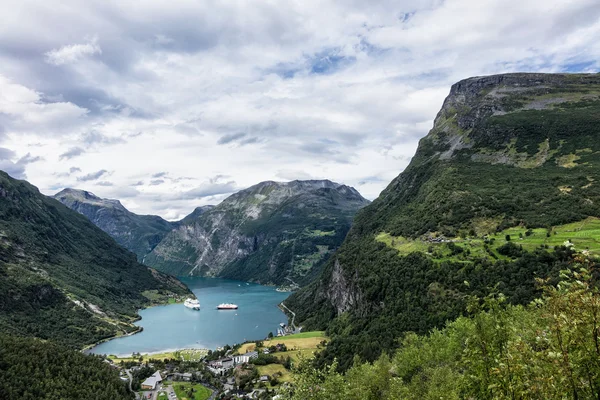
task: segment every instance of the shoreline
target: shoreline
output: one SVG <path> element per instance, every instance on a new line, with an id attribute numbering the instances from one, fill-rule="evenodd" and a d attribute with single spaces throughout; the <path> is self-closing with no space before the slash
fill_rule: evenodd
<path id="1" fill-rule="evenodd" d="M 80 351 L 84 353 L 88 352 L 92 349 L 104 343 L 115 339 L 122 338 L 134 335 L 142 332 L 144 327 L 134 325 L 137 329 L 131 332 L 121 335 L 116 335 L 102 339 L 94 343 L 84 346 Z M 141 308 L 136 311 L 136 317 L 132 319 L 131 323 L 134 324 L 134 323 L 142 320 L 142 317 L 139 313 L 144 310 L 154 307 L 171 305 L 176 304 L 183 304 L 185 301 L 177 301 L 173 303 L 166 303 L 152 304 L 145 307 Z M 87 353 L 90 354 L 97 354 L 95 353 Z"/>
<path id="2" fill-rule="evenodd" d="M 144 358 L 148 357 L 149 358 L 154 355 L 165 354 L 179 352 L 197 352 L 201 351 L 207 353 L 212 350 L 204 347 L 192 348 L 194 347 L 187 347 L 183 348 L 174 348 L 154 351 L 144 352 L 133 352 L 138 353 Z M 114 361 L 120 361 L 118 360 L 133 358 L 133 353 L 129 354 L 107 354 L 106 357 Z"/>

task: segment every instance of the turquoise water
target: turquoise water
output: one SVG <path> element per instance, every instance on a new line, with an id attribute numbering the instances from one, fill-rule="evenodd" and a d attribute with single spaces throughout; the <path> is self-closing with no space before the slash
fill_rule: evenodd
<path id="1" fill-rule="evenodd" d="M 145 328 L 142 332 L 134 335 L 111 340 L 95 347 L 89 352 L 99 354 L 130 355 L 134 352 L 148 353 L 185 348 L 206 348 L 211 349 L 228 344 L 240 343 L 246 340 L 261 339 L 267 336 L 269 331 L 275 333 L 280 322 L 288 322 L 285 314 L 276 306 L 290 294 L 277 292 L 275 288 L 237 281 L 209 278 L 182 278 L 181 280 L 192 290 L 199 300 L 201 307 L 199 311 L 188 309 L 182 304 L 175 304 L 153 307 L 140 311 L 141 320 L 135 324 Z M 217 310 L 216 306 L 221 303 L 234 303 L 239 306 L 238 310 Z"/>

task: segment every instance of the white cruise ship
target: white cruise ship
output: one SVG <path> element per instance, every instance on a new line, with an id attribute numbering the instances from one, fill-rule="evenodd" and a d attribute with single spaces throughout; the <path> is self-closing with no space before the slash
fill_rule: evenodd
<path id="1" fill-rule="evenodd" d="M 200 304 L 198 300 L 197 299 L 187 298 L 184 303 L 184 306 L 190 308 L 190 309 L 199 310 L 200 308 Z"/>

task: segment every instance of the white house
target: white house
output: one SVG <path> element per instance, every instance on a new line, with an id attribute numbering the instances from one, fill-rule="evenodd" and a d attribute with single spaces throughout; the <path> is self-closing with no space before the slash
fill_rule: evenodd
<path id="1" fill-rule="evenodd" d="M 152 376 L 148 378 L 141 384 L 141 388 L 145 390 L 153 390 L 156 388 L 157 384 L 161 382 L 162 378 L 159 371 L 156 371 Z"/>
<path id="2" fill-rule="evenodd" d="M 234 360 L 235 364 L 247 363 L 251 361 L 250 360 L 258 357 L 258 352 L 254 351 L 253 352 L 249 352 L 247 353 L 234 356 Z"/>

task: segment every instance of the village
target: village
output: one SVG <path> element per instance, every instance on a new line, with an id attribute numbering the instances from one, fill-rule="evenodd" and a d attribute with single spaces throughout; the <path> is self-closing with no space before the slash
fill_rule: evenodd
<path id="1" fill-rule="evenodd" d="M 135 395 L 136 400 L 205 400 L 254 399 L 278 399 L 277 390 L 291 382 L 293 364 L 301 357 L 310 357 L 317 351 L 326 346 L 328 339 L 323 332 L 312 332 L 300 333 L 299 330 L 282 325 L 278 330 L 278 337 L 271 333 L 263 340 L 221 347 L 213 351 L 202 349 L 188 349 L 159 354 L 143 355 L 135 353 L 130 357 L 107 356 L 104 361 L 119 371 L 121 378 Z"/>

